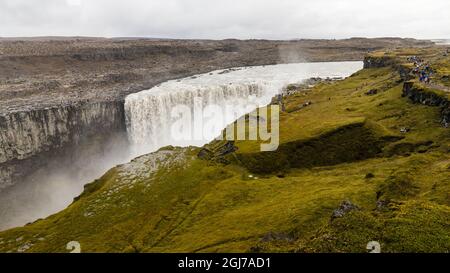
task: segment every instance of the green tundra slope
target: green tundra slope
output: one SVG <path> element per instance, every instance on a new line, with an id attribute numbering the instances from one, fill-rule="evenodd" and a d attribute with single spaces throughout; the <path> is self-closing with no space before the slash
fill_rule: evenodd
<path id="1" fill-rule="evenodd" d="M 382 252 L 437 252 L 450 250 L 450 129 L 446 128 L 448 115 L 448 75 L 450 61 L 441 48 L 374 53 L 366 58 L 366 68 L 341 81 L 320 83 L 312 88 L 303 88 L 283 98 L 286 110 L 280 115 L 280 147 L 275 152 L 260 152 L 258 143 L 249 141 L 215 141 L 202 148 L 165 148 L 112 169 L 101 178 L 86 186 L 84 192 L 66 210 L 23 227 L 0 232 L 0 252 L 68 252 L 66 246 L 69 241 L 79 241 L 82 252 L 351 252 L 365 252 L 368 241 L 379 241 Z M 432 85 L 422 85 L 411 75 L 406 56 L 418 54 L 436 67 Z M 312 104 L 301 107 L 306 101 Z"/>

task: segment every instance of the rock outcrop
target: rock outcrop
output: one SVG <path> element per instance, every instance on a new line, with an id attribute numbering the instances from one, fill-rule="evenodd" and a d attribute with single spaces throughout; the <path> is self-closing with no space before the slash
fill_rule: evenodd
<path id="1" fill-rule="evenodd" d="M 345 201 L 342 201 L 338 208 L 334 210 L 331 216 L 331 220 L 342 217 L 351 211 L 360 209 L 359 207 L 348 200 L 343 200 Z"/>
<path id="2" fill-rule="evenodd" d="M 424 105 L 440 107 L 442 108 L 441 113 L 441 118 L 440 122 L 444 127 L 448 127 L 450 123 L 450 104 L 448 98 L 443 94 L 439 94 L 438 92 L 434 92 L 430 89 L 425 88 L 418 85 L 411 81 L 404 82 L 402 96 L 406 97 L 415 103 L 425 104 Z"/>
<path id="3" fill-rule="evenodd" d="M 48 161 L 45 156 L 62 158 L 66 154 L 69 159 L 72 155 L 68 150 L 77 146 L 86 145 L 100 139 L 105 141 L 113 135 L 125 132 L 123 102 L 106 102 L 104 103 L 89 103 L 47 108 L 40 110 L 16 112 L 6 116 L 0 116 L 0 172 L 0 189 L 12 184 L 17 180 Z"/>
<path id="4" fill-rule="evenodd" d="M 378 56 L 368 55 L 364 57 L 364 68 L 378 68 L 392 66 L 395 62 L 396 61 L 392 58 L 388 56 Z"/>

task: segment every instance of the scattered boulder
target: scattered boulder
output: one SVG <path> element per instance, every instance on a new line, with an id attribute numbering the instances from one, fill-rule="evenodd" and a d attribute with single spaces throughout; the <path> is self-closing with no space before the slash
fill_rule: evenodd
<path id="1" fill-rule="evenodd" d="M 376 95 L 378 92 L 378 90 L 376 89 L 371 89 L 364 94 L 369 95 Z"/>
<path id="2" fill-rule="evenodd" d="M 348 200 L 344 200 L 339 206 L 338 208 L 334 210 L 331 216 L 331 220 L 342 217 L 349 212 L 353 210 L 359 210 L 359 207 L 355 205 Z"/>
<path id="3" fill-rule="evenodd" d="M 406 127 L 401 127 L 400 130 L 401 133 L 406 133 L 410 131 L 410 129 Z"/>
<path id="4" fill-rule="evenodd" d="M 202 148 L 198 154 L 197 156 L 201 159 L 205 159 L 206 160 L 210 159 L 213 155 L 213 153 L 209 150 L 205 148 Z"/>
<path id="5" fill-rule="evenodd" d="M 25 252 L 33 246 L 33 244 L 29 242 L 26 243 L 20 246 L 17 250 L 18 253 L 22 253 Z"/>
<path id="6" fill-rule="evenodd" d="M 220 156 L 222 156 L 233 152 L 237 150 L 237 148 L 238 147 L 234 146 L 234 141 L 227 141 L 225 145 L 220 148 L 219 151 L 218 150 Z"/>
<path id="7" fill-rule="evenodd" d="M 377 210 L 381 210 L 387 208 L 388 208 L 388 206 L 390 202 L 390 200 L 386 200 L 382 199 L 381 200 L 377 200 L 376 205 Z"/>

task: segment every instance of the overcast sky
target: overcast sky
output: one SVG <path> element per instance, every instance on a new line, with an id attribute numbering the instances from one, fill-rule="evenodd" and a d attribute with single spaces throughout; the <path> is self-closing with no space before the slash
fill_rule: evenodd
<path id="1" fill-rule="evenodd" d="M 17 36 L 91 36 L 116 37 L 134 36 L 169 38 L 243 38 L 289 39 L 294 38 L 342 38 L 359 36 L 370 37 L 390 36 L 422 38 L 450 38 L 450 0 L 303 0 L 85 0 L 0 0 L 0 36 L 6 37 Z"/>

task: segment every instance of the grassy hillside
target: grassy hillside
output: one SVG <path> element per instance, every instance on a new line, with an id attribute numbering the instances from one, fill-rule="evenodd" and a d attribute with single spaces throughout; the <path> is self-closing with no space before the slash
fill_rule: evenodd
<path id="1" fill-rule="evenodd" d="M 259 152 L 259 142 L 243 141 L 215 141 L 202 148 L 180 148 L 166 147 L 155 153 L 137 158 L 130 163 L 113 168 L 101 178 L 86 186 L 85 192 L 66 209 L 45 219 L 0 233 L 0 252 L 68 252 L 65 245 L 71 241 L 79 241 L 83 252 L 364 252 L 369 241 L 380 241 L 382 252 L 440 252 L 450 250 L 450 131 L 440 124 L 442 109 L 412 102 L 408 97 L 402 96 L 403 84 L 398 64 L 403 62 L 406 55 L 421 54 L 438 65 L 439 71 L 449 71 L 450 62 L 435 49 L 421 51 L 406 50 L 387 53 L 378 52 L 373 57 L 388 58 L 388 62 L 380 67 L 363 69 L 343 81 L 321 83 L 310 89 L 301 90 L 283 98 L 287 110 L 280 115 L 280 146 L 276 152 Z M 312 102 L 306 107 L 298 107 L 306 102 Z"/>

